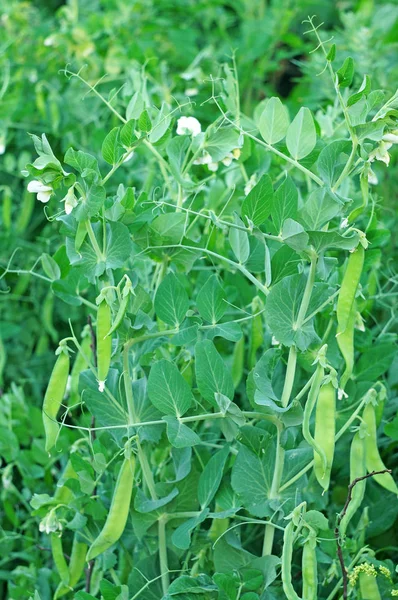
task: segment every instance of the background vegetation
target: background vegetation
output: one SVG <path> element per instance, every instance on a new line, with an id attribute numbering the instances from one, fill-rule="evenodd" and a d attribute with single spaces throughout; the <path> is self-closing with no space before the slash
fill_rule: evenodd
<path id="1" fill-rule="evenodd" d="M 46 453 L 41 408 L 59 340 L 71 335 L 69 319 L 78 338 L 95 312 L 96 291 L 69 270 L 63 238 L 71 236 L 70 222 L 54 208 L 43 207 L 27 189 L 26 166 L 37 158 L 30 134 L 46 135 L 55 156 L 61 159 L 70 147 L 94 155 L 102 173 L 108 172 L 102 148 L 105 136 L 120 123 L 115 112 L 135 116 L 138 101 L 149 107 L 172 107 L 170 130 L 175 131 L 175 121 L 181 114 L 196 116 L 204 131 L 212 124 L 220 125 L 220 109 L 211 99 L 215 94 L 227 111 L 242 113 L 241 127 L 249 130 L 265 99 L 278 95 L 293 117 L 303 105 L 315 115 L 318 136 L 330 141 L 347 136 L 344 127 L 335 131 L 340 116 L 333 80 L 324 71 L 325 59 L 302 21 L 316 12 L 324 40 L 332 37 L 338 52 L 338 68 L 348 56 L 355 60 L 354 92 L 368 74 L 374 90 L 384 90 L 388 99 L 394 94 L 397 80 L 398 6 L 388 2 L 294 2 L 289 0 L 185 1 L 71 0 L 67 3 L 7 1 L 0 4 L 0 192 L 2 200 L 0 250 L 2 278 L 0 282 L 0 465 L 2 481 L 0 515 L 0 597 L 51 599 L 59 583 L 46 531 L 39 527 L 47 513 L 44 494 L 52 497 L 71 451 L 84 446 L 87 434 L 65 426 L 51 457 Z M 368 238 L 370 246 L 365 299 L 372 304 L 362 308 L 366 329 L 356 334 L 357 351 L 376 365 L 372 378 L 386 385 L 388 399 L 379 420 L 379 446 L 386 467 L 396 466 L 398 433 L 397 408 L 396 302 L 397 286 L 396 150 L 392 146 L 389 168 L 377 161 L 374 168 L 378 183 L 371 207 L 357 227 L 364 229 L 374 219 Z M 263 551 L 264 523 L 234 529 L 212 547 L 225 528 L 240 521 L 227 518 L 217 531 L 218 520 L 200 525 L 189 540 L 173 546 L 171 536 L 180 521 L 168 531 L 170 577 L 207 575 L 198 591 L 174 591 L 180 598 L 275 599 L 286 597 L 277 579 L 279 563 L 255 561 Z M 158 577 L 156 511 L 137 511 L 138 500 L 120 545 L 97 563 L 95 570 L 69 596 L 84 600 L 83 589 L 97 598 L 169 598 L 159 580 L 143 589 L 146 581 Z M 229 198 L 224 218 L 231 222 L 242 204 L 243 188 L 268 172 L 274 181 L 285 175 L 285 164 L 254 144 L 241 145 L 242 159 L 213 174 L 205 168 L 194 182 L 197 198 L 189 208 L 218 216 Z M 93 535 L 104 520 L 118 471 L 104 467 L 123 443 L 106 431 L 84 447 L 78 491 L 74 511 L 61 515 L 68 555 L 73 534 L 86 526 L 87 518 Z M 141 284 L 151 281 L 153 296 L 172 262 L 183 286 L 195 297 L 207 281 L 206 268 L 221 278 L 229 304 L 230 321 L 262 312 L 264 299 L 235 271 L 208 261 L 203 271 L 185 254 L 166 259 L 164 252 L 151 253 L 152 266 L 143 258 L 134 264 Z M 395 573 L 398 501 L 372 481 L 367 483 L 367 504 L 346 547 L 347 560 L 367 546 L 371 563 Z M 317 553 L 322 587 L 319 598 L 328 598 L 340 577 L 333 532 L 335 517 L 345 502 L 349 477 L 347 459 L 351 437 L 343 438 L 335 460 L 329 492 L 322 497 L 312 474 L 295 493 L 329 518 L 329 531 L 323 529 Z M 143 434 L 150 448 L 150 467 L 159 481 L 159 497 L 170 493 L 170 482 L 178 482 L 179 498 L 168 511 L 186 513 L 198 511 L 189 501 L 197 492 L 198 478 L 211 456 L 211 446 L 187 446 L 170 456 L 170 442 L 159 431 Z M 107 197 L 120 199 L 120 184 L 133 190 L 139 204 L 174 201 L 174 172 L 170 191 L 157 154 L 170 158 L 162 144 L 153 152 L 141 144 L 107 183 Z M 245 381 L 266 349 L 272 347 L 272 330 L 261 316 L 243 325 L 244 358 L 234 401 L 242 410 L 251 411 Z M 229 432 L 208 428 L 208 444 L 218 444 L 219 438 L 259 452 L 269 433 L 267 426 L 247 425 L 236 416 Z M 241 506 L 246 519 L 267 519 L 279 508 L 271 505 L 256 513 L 245 490 L 240 493 L 228 474 L 211 506 L 215 512 Z M 146 375 L 154 361 L 165 357 L 177 362 L 195 391 L 193 353 L 187 340 L 187 347 L 173 348 L 147 345 L 138 354 L 139 367 Z M 208 224 L 192 224 L 192 245 L 208 239 L 213 252 L 229 257 L 228 230 L 209 220 Z M 234 369 L 239 341 L 231 332 L 218 338 L 217 347 L 229 370 Z M 152 299 L 136 308 L 131 327 L 137 332 L 151 330 Z M 309 377 L 316 352 L 312 347 L 301 357 L 297 393 Z M 90 428 L 92 416 L 85 410 L 67 417 L 66 424 Z M 293 423 L 284 448 L 305 447 Z M 126 218 L 134 237 L 134 255 L 141 253 L 144 241 Z M 334 251 L 337 284 L 346 254 Z M 358 389 L 350 401 L 341 405 L 341 418 L 357 404 Z M 250 270 L 262 274 L 261 254 L 251 257 Z M 323 147 L 319 144 L 305 165 L 311 169 Z M 383 598 L 391 595 L 392 582 L 381 583 Z M 175 242 L 175 231 L 171 240 L 158 228 L 162 245 Z M 316 326 L 323 330 L 330 315 L 322 315 Z M 275 555 L 279 556 L 282 538 L 277 531 Z M 298 584 L 301 579 L 299 560 L 294 574 Z M 309 182 L 299 172 L 302 189 Z M 276 268 L 283 275 L 283 256 Z M 156 419 L 150 411 L 141 421 Z M 217 571 L 226 579 L 211 579 Z M 349 594 L 362 597 L 354 587 Z M 239 503 L 228 496 L 232 489 Z"/>

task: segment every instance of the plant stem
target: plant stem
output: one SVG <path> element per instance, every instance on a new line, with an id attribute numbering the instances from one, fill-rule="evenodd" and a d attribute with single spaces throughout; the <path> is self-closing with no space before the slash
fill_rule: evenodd
<path id="1" fill-rule="evenodd" d="M 278 497 L 280 483 L 283 473 L 285 451 L 280 442 L 281 431 L 281 427 L 277 427 L 276 451 L 273 478 L 268 498 L 271 500 Z M 272 554 L 272 549 L 275 531 L 275 527 L 271 524 L 267 524 L 265 527 L 262 555 L 264 556 Z"/>
<path id="2" fill-rule="evenodd" d="M 100 249 L 96 238 L 93 230 L 92 225 L 89 219 L 87 219 L 86 222 L 86 227 L 89 238 L 93 248 L 97 257 L 97 261 L 101 263 L 104 259 L 104 257 Z"/>
<path id="3" fill-rule="evenodd" d="M 304 292 L 296 322 L 293 326 L 293 330 L 297 331 L 301 328 L 304 322 L 308 309 L 315 281 L 316 270 L 317 260 L 317 255 L 314 253 L 311 257 L 311 261 L 310 268 Z"/>
<path id="4" fill-rule="evenodd" d="M 166 529 L 166 523 L 167 517 L 163 514 L 158 521 L 158 534 L 159 552 L 160 566 L 163 595 L 166 595 L 170 583 L 167 552 Z"/>

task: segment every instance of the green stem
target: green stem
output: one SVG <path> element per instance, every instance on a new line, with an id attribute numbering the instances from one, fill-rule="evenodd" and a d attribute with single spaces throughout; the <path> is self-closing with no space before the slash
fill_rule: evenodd
<path id="1" fill-rule="evenodd" d="M 317 260 L 317 255 L 313 254 L 311 257 L 311 261 L 309 273 L 307 280 L 306 285 L 300 307 L 296 322 L 293 326 L 293 330 L 297 331 L 301 328 L 304 322 L 310 301 L 315 281 L 316 270 Z"/>
<path id="2" fill-rule="evenodd" d="M 280 442 L 281 428 L 277 429 L 276 451 L 273 478 L 268 498 L 271 500 L 278 497 L 280 483 L 283 473 L 285 451 Z M 272 550 L 275 531 L 275 527 L 271 524 L 267 524 L 265 527 L 262 555 L 265 556 L 272 554 Z"/>
<path id="3" fill-rule="evenodd" d="M 166 523 L 167 517 L 162 515 L 158 521 L 158 536 L 159 552 L 160 566 L 163 595 L 166 595 L 168 589 L 170 584 L 169 572 L 168 565 L 167 548 L 166 531 Z"/>
<path id="4" fill-rule="evenodd" d="M 281 401 L 283 408 L 287 407 L 289 402 L 294 382 L 295 373 L 297 361 L 297 352 L 296 348 L 293 344 L 289 350 L 289 354 L 285 378 L 284 387 L 282 393 Z"/>
<path id="5" fill-rule="evenodd" d="M 102 262 L 104 259 L 104 257 L 100 249 L 91 224 L 90 220 L 86 220 L 86 227 L 89 238 L 93 248 L 97 257 L 98 262 Z"/>

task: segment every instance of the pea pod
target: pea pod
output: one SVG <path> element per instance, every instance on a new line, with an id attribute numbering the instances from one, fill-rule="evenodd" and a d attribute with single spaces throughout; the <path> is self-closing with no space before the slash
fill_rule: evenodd
<path id="1" fill-rule="evenodd" d="M 363 267 L 364 259 L 364 247 L 360 244 L 355 251 L 350 254 L 345 272 L 343 278 L 339 293 L 337 305 L 337 316 L 338 328 L 340 332 L 344 332 L 347 326 L 352 310 Z"/>
<path id="2" fill-rule="evenodd" d="M 294 538 L 293 535 L 293 521 L 290 521 L 286 527 L 285 526 L 283 541 L 281 573 L 283 590 L 287 600 L 301 600 L 294 589 L 292 582 L 292 576 L 291 571 L 292 567 L 293 547 Z"/>
<path id="3" fill-rule="evenodd" d="M 130 297 L 130 293 L 132 289 L 132 285 L 130 279 L 126 277 L 126 282 L 123 291 L 122 299 L 120 303 L 119 308 L 111 328 L 110 329 L 107 334 L 106 337 L 110 336 L 121 324 L 127 311 L 128 306 Z"/>
<path id="4" fill-rule="evenodd" d="M 314 450 L 321 460 L 323 467 L 323 471 L 326 471 L 327 465 L 327 461 L 325 452 L 323 448 L 313 437 L 310 431 L 310 419 L 317 400 L 319 396 L 321 386 L 324 375 L 324 368 L 318 363 L 311 385 L 307 400 L 305 404 L 302 427 L 303 437 Z"/>
<path id="5" fill-rule="evenodd" d="M 315 432 L 314 439 L 318 446 L 323 449 L 326 457 L 326 469 L 324 466 L 321 457 L 318 453 L 314 453 L 314 473 L 319 483 L 326 491 L 329 486 L 335 446 L 335 418 L 336 420 L 335 410 L 336 392 L 333 384 L 330 382 L 321 387 L 316 407 Z"/>
<path id="6" fill-rule="evenodd" d="M 377 583 L 376 577 L 363 572 L 359 574 L 359 583 L 361 595 L 362 600 L 381 600 L 381 598 Z"/>
<path id="7" fill-rule="evenodd" d="M 377 431 L 375 409 L 373 404 L 369 402 L 365 407 L 363 414 L 363 419 L 367 427 L 368 436 L 365 438 L 366 448 L 366 467 L 368 472 L 385 470 L 386 468 L 380 456 L 377 444 Z M 383 487 L 394 494 L 398 495 L 398 488 L 393 478 L 390 473 L 384 473 L 382 474 L 374 475 L 373 479 Z"/>
<path id="8" fill-rule="evenodd" d="M 304 544 L 302 558 L 303 600 L 317 600 L 318 575 L 317 570 L 316 543 L 316 538 L 314 534 L 310 534 L 308 538 Z"/>
<path id="9" fill-rule="evenodd" d="M 44 447 L 48 453 L 54 446 L 59 432 L 59 426 L 56 420 L 57 415 L 65 393 L 68 379 L 70 362 L 68 353 L 66 349 L 60 347 L 61 349 L 53 369 L 44 398 L 42 410 L 42 415 L 45 432 L 46 442 Z"/>
<path id="10" fill-rule="evenodd" d="M 91 356 L 91 339 L 89 334 L 85 334 L 81 343 L 81 349 L 83 350 L 78 352 L 74 361 L 73 366 L 71 371 L 70 388 L 70 398 L 69 402 L 72 403 L 77 402 L 79 399 L 78 389 L 79 381 L 79 377 L 81 372 L 89 367 L 86 359 L 89 359 Z"/>
<path id="11" fill-rule="evenodd" d="M 88 546 L 83 542 L 80 543 L 77 532 L 74 537 L 71 554 L 68 570 L 69 570 L 69 581 L 67 586 L 62 581 L 59 585 L 54 596 L 54 600 L 56 600 L 64 595 L 73 589 L 81 579 L 84 569 L 87 550 Z"/>
<path id="12" fill-rule="evenodd" d="M 350 483 L 352 483 L 355 479 L 366 476 L 366 447 L 365 438 L 359 430 L 354 436 L 351 443 L 350 454 Z M 346 511 L 340 522 L 339 527 L 340 535 L 344 537 L 348 525 L 354 515 L 362 503 L 365 492 L 366 484 L 366 479 L 364 479 L 355 484 L 355 485 L 352 489 L 351 498 Z"/>
<path id="13" fill-rule="evenodd" d="M 135 460 L 133 455 L 129 458 L 125 458 L 120 469 L 114 492 L 110 509 L 106 521 L 102 530 L 99 535 L 90 547 L 87 556 L 87 561 L 90 561 L 105 551 L 118 541 L 124 531 L 129 512 L 134 479 Z"/>
<path id="14" fill-rule="evenodd" d="M 111 328 L 111 309 L 105 300 L 102 300 L 98 308 L 96 332 L 97 336 L 97 360 L 98 378 L 99 390 L 104 391 L 105 382 L 110 368 L 112 348 L 112 340 L 111 336 L 106 336 Z"/>
<path id="15" fill-rule="evenodd" d="M 345 330 L 341 332 L 338 327 L 336 338 L 341 353 L 345 362 L 345 369 L 340 379 L 339 385 L 343 391 L 352 374 L 354 366 L 354 332 L 356 317 L 356 307 L 354 302 Z"/>
<path id="16" fill-rule="evenodd" d="M 61 536 L 56 533 L 51 533 L 50 540 L 51 538 L 51 545 L 52 555 L 54 562 L 55 566 L 63 584 L 68 586 L 69 582 L 69 571 L 63 551 L 62 540 Z"/>

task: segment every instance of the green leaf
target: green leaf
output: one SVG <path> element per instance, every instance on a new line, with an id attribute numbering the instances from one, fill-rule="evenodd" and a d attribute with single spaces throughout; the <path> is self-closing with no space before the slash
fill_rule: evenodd
<path id="1" fill-rule="evenodd" d="M 240 133 L 232 127 L 227 127 L 223 128 L 213 129 L 204 145 L 205 149 L 210 155 L 213 162 L 218 162 L 225 158 L 233 150 L 241 146 L 240 137 Z"/>
<path id="2" fill-rule="evenodd" d="M 234 491 L 238 494 L 245 508 L 253 515 L 260 518 L 268 515 L 268 494 L 271 487 L 274 467 L 274 452 L 273 443 L 268 440 L 268 446 L 261 458 L 249 450 L 246 446 L 240 445 L 239 451 L 232 469 L 231 483 Z"/>
<path id="3" fill-rule="evenodd" d="M 98 277 L 104 273 L 106 269 L 116 269 L 122 267 L 131 255 L 131 240 L 129 232 L 126 226 L 119 222 L 108 222 L 106 226 L 106 246 L 102 256 L 98 257 L 95 252 L 90 242 L 86 239 L 82 245 L 80 251 L 76 252 L 74 244 L 74 240 L 68 237 L 66 240 L 67 253 L 71 264 L 81 266 L 81 271 L 89 282 L 94 282 L 96 277 Z M 94 223 L 92 227 L 98 244 L 101 247 L 103 240 L 103 230 L 102 223 Z"/>
<path id="4" fill-rule="evenodd" d="M 209 513 L 209 509 L 205 509 L 198 515 L 186 521 L 175 530 L 172 535 L 172 542 L 178 549 L 187 550 L 190 546 L 192 533 L 195 528 L 206 519 Z M 191 582 L 188 587 L 179 585 L 177 589 L 182 589 L 193 592 Z M 177 586 L 175 585 L 178 580 L 173 581 L 173 589 L 176 593 Z M 168 591 L 170 593 L 171 585 Z M 195 591 L 197 591 L 196 587 Z"/>
<path id="5" fill-rule="evenodd" d="M 351 57 L 347 57 L 341 67 L 337 72 L 338 82 L 339 86 L 343 88 L 351 85 L 353 79 L 354 73 L 354 62 Z"/>
<path id="6" fill-rule="evenodd" d="M 333 44 L 332 45 L 330 48 L 328 54 L 327 52 L 326 60 L 330 62 L 333 62 L 335 58 L 336 54 L 336 46 L 337 45 Z"/>
<path id="7" fill-rule="evenodd" d="M 137 136 L 135 135 L 136 121 L 135 119 L 129 119 L 121 129 L 120 134 L 120 140 L 122 144 L 128 148 L 132 146 L 137 139 Z"/>
<path id="8" fill-rule="evenodd" d="M 272 211 L 272 219 L 278 232 L 281 232 L 285 220 L 289 218 L 295 220 L 297 216 L 298 202 L 298 191 L 292 179 L 288 176 L 287 176 L 277 190 L 274 195 Z"/>
<path id="9" fill-rule="evenodd" d="M 271 97 L 268 101 L 259 119 L 258 126 L 261 135 L 268 144 L 274 144 L 280 141 L 284 138 L 289 127 L 289 117 L 287 109 L 277 97 Z"/>
<path id="10" fill-rule="evenodd" d="M 58 280 L 61 276 L 61 272 L 59 267 L 56 261 L 47 253 L 42 253 L 41 258 L 42 266 L 45 273 L 51 280 Z"/>
<path id="11" fill-rule="evenodd" d="M 346 250 L 351 250 L 357 247 L 359 239 L 358 233 L 354 231 L 344 237 L 337 232 L 317 231 L 308 232 L 309 238 L 309 242 L 318 254 L 319 254 L 328 248 L 338 248 Z"/>
<path id="12" fill-rule="evenodd" d="M 164 416 L 163 419 L 167 425 L 167 436 L 170 442 L 174 447 L 178 448 L 182 448 L 196 445 L 200 443 L 201 441 L 198 435 L 188 427 L 179 421 L 176 417 L 172 416 Z"/>
<path id="13" fill-rule="evenodd" d="M 114 127 L 108 134 L 105 138 L 102 145 L 102 155 L 105 161 L 112 165 L 114 165 L 118 162 L 121 157 L 123 153 L 123 149 L 120 143 L 120 127 Z"/>
<path id="14" fill-rule="evenodd" d="M 141 114 L 138 119 L 138 120 L 137 124 L 139 129 L 145 133 L 148 133 L 152 128 L 152 124 L 147 110 L 145 109 Z"/>
<path id="15" fill-rule="evenodd" d="M 190 387 L 175 365 L 167 360 L 163 359 L 153 365 L 151 369 L 148 381 L 148 394 L 151 401 L 156 408 L 163 414 L 175 415 L 179 417 L 186 413 L 194 401 Z"/>
<path id="16" fill-rule="evenodd" d="M 291 346 L 294 344 L 302 351 L 306 350 L 311 343 L 317 340 L 317 336 L 314 330 L 312 320 L 304 325 L 300 329 L 296 329 L 296 323 L 306 282 L 306 277 L 301 275 L 292 275 L 283 279 L 273 286 L 267 298 L 266 307 L 266 320 L 271 331 L 278 341 L 287 346 Z"/>
<path id="17" fill-rule="evenodd" d="M 271 212 L 273 197 L 273 190 L 271 178 L 268 174 L 264 174 L 254 188 L 249 193 L 243 201 L 241 212 L 242 219 L 245 221 L 245 217 L 256 226 L 262 225 Z"/>
<path id="18" fill-rule="evenodd" d="M 126 109 L 126 118 L 128 122 L 132 119 L 138 119 L 142 113 L 144 109 L 144 101 L 140 92 L 135 92 L 130 101 Z"/>
<path id="19" fill-rule="evenodd" d="M 171 139 L 166 146 L 166 150 L 171 170 L 174 176 L 178 182 L 182 183 L 182 168 L 188 148 L 190 144 L 188 136 L 178 136 Z"/>
<path id="20" fill-rule="evenodd" d="M 370 93 L 371 89 L 371 81 L 367 74 L 365 75 L 361 85 L 357 93 L 354 94 L 349 97 L 347 101 L 347 107 L 353 106 L 355 104 L 364 97 L 365 97 Z"/>
<path id="21" fill-rule="evenodd" d="M 171 502 L 179 493 L 178 489 L 174 488 L 168 495 L 162 498 L 155 499 L 148 499 L 139 487 L 134 500 L 134 507 L 138 512 L 143 513 L 148 513 L 157 510 Z"/>
<path id="22" fill-rule="evenodd" d="M 220 284 L 216 275 L 213 275 L 208 278 L 206 282 L 200 290 L 197 297 L 197 307 L 199 312 L 203 319 L 214 325 L 222 318 L 227 308 L 226 299 L 224 291 Z"/>
<path id="23" fill-rule="evenodd" d="M 301 224 L 289 218 L 284 221 L 284 223 L 281 234 L 283 240 L 285 244 L 297 252 L 301 252 L 307 247 L 308 243 L 308 236 Z"/>
<path id="24" fill-rule="evenodd" d="M 66 153 L 64 157 L 64 162 L 69 165 L 78 171 L 82 175 L 88 171 L 92 172 L 96 172 L 99 178 L 99 171 L 97 159 L 92 155 L 82 151 L 76 151 L 72 148 L 69 148 Z"/>
<path id="25" fill-rule="evenodd" d="M 160 111 L 158 111 L 154 120 L 151 132 L 149 136 L 149 140 L 153 145 L 160 140 L 166 132 L 169 127 L 171 122 L 171 118 L 169 114 L 167 104 L 163 103 Z"/>
<path id="26" fill-rule="evenodd" d="M 280 401 L 275 393 L 273 387 L 273 378 L 276 366 L 280 358 L 280 351 L 272 348 L 267 350 L 256 364 L 252 372 L 253 380 L 256 387 L 263 397 L 276 401 Z"/>
<path id="27" fill-rule="evenodd" d="M 339 213 L 341 209 L 341 204 L 335 200 L 335 198 L 330 195 L 324 187 L 313 190 L 309 196 L 304 206 L 300 211 L 300 222 L 304 225 L 307 230 L 319 230 Z"/>
<path id="28" fill-rule="evenodd" d="M 162 214 L 155 218 L 151 225 L 152 230 L 164 239 L 165 243 L 172 244 L 179 244 L 184 234 L 186 223 L 186 215 L 182 213 L 165 213 L 167 214 Z"/>
<path id="29" fill-rule="evenodd" d="M 240 264 L 244 264 L 247 260 L 249 256 L 250 252 L 250 247 L 249 240 L 247 232 L 236 228 L 237 227 L 229 227 L 229 241 L 236 258 Z M 244 228 L 244 224 L 236 213 L 234 217 L 235 226 L 237 225 Z"/>
<path id="30" fill-rule="evenodd" d="M 355 376 L 356 380 L 374 382 L 388 370 L 392 363 L 394 357 L 397 351 L 396 345 L 388 342 L 381 342 L 374 344 L 363 353 L 357 362 L 355 368 Z"/>
<path id="31" fill-rule="evenodd" d="M 217 406 L 215 399 L 215 394 L 220 393 L 232 399 L 234 395 L 234 388 L 232 378 L 229 369 L 227 369 L 221 357 L 217 351 L 212 341 L 208 340 L 202 340 L 195 345 L 195 363 L 196 377 L 199 390 L 203 398 L 210 402 L 213 406 Z"/>
<path id="32" fill-rule="evenodd" d="M 351 150 L 351 143 L 346 140 L 335 140 L 328 144 L 321 152 L 318 158 L 317 164 L 319 173 L 324 182 L 331 188 L 337 180 L 346 164 Z"/>
<path id="33" fill-rule="evenodd" d="M 225 446 L 223 449 L 213 455 L 208 462 L 200 476 L 198 486 L 198 499 L 202 509 L 208 506 L 214 497 L 220 485 L 223 475 L 224 468 L 229 454 L 229 447 Z"/>
<path id="34" fill-rule="evenodd" d="M 302 107 L 299 111 L 290 125 L 286 137 L 286 145 L 292 157 L 296 160 L 300 160 L 310 154 L 316 145 L 316 131 L 315 126 L 311 112 L 308 108 Z"/>
<path id="35" fill-rule="evenodd" d="M 155 298 L 154 304 L 156 313 L 159 318 L 166 323 L 176 328 L 178 328 L 181 323 L 184 319 L 189 306 L 189 301 L 187 293 L 182 285 L 178 280 L 174 273 L 169 273 L 163 280 L 158 289 Z"/>

